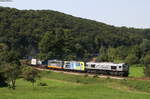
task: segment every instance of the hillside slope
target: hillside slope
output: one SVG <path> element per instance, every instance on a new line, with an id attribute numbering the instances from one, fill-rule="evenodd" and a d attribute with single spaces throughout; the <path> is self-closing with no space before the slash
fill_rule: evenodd
<path id="1" fill-rule="evenodd" d="M 138 45 L 142 43 L 143 39 L 150 39 L 150 29 L 138 29 L 123 27 L 116 27 L 99 22 L 94 21 L 80 18 L 54 11 L 48 10 L 19 10 L 12 8 L 8 8 L 0 7 L 0 42 L 5 43 L 9 46 L 10 49 L 17 51 L 21 53 L 21 56 L 29 55 L 34 56 L 40 53 L 40 57 L 49 58 L 56 58 L 60 59 L 64 58 L 81 59 L 89 57 L 97 53 L 99 53 L 99 49 L 103 47 L 107 49 L 107 48 L 111 47 L 116 48 L 122 46 L 129 47 L 134 45 Z"/>

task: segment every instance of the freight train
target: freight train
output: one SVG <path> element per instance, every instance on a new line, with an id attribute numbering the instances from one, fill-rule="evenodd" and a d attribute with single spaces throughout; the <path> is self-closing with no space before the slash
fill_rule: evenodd
<path id="1" fill-rule="evenodd" d="M 49 69 L 54 69 L 67 71 L 82 72 L 90 73 L 99 74 L 109 75 L 120 76 L 127 77 L 129 73 L 129 65 L 125 63 L 120 63 L 104 62 L 91 62 L 75 61 L 69 61 L 53 60 L 48 60 L 47 63 L 36 59 L 32 59 L 31 61 L 31 65 L 39 65 Z"/>

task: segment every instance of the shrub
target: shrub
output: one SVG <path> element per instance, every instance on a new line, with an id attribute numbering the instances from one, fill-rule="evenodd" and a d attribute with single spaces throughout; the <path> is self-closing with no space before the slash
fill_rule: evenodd
<path id="1" fill-rule="evenodd" d="M 41 82 L 37 85 L 40 86 L 48 86 L 47 83 L 43 82 Z"/>

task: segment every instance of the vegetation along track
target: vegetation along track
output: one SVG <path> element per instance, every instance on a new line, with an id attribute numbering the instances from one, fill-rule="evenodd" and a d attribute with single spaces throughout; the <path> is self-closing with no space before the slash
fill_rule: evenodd
<path id="1" fill-rule="evenodd" d="M 81 76 L 87 75 L 92 77 L 96 76 L 100 78 L 105 78 L 118 79 L 118 80 L 121 79 L 119 80 L 123 79 L 134 80 L 149 80 L 150 82 L 150 78 L 145 78 L 141 77 L 143 78 L 129 77 L 123 77 L 117 76 L 105 75 L 97 74 L 99 75 L 95 74 L 88 73 L 80 72 L 75 72 L 69 71 L 57 70 L 51 69 L 47 69 L 40 67 L 34 67 L 35 69 L 48 71 L 59 72 L 66 73 L 64 74 L 78 75 L 83 75 Z"/>

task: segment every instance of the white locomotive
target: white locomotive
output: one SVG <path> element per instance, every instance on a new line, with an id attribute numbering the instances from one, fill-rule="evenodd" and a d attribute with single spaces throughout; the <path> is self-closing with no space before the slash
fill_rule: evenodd
<path id="1" fill-rule="evenodd" d="M 86 67 L 86 72 L 91 73 L 104 74 L 108 75 L 106 74 L 110 75 L 123 76 L 128 76 L 129 72 L 128 73 L 129 69 L 129 67 L 126 63 L 122 63 L 116 64 L 118 63 L 104 62 L 88 62 L 87 61 L 86 65 L 85 69 Z"/>

